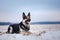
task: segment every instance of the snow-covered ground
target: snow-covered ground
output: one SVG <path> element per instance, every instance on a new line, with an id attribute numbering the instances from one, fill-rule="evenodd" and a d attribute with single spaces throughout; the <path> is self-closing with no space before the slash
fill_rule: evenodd
<path id="1" fill-rule="evenodd" d="M 23 36 L 25 35 L 19 34 L 6 34 L 0 35 L 0 40 L 60 40 L 60 24 L 50 24 L 46 25 L 31 25 L 31 27 L 30 32 L 35 33 L 37 34 L 43 32 L 47 32 L 45 33 L 40 34 L 42 35 L 37 36 L 33 34 L 27 35 Z M 0 32 L 6 32 L 7 31 L 7 27 L 9 26 L 0 26 Z"/>

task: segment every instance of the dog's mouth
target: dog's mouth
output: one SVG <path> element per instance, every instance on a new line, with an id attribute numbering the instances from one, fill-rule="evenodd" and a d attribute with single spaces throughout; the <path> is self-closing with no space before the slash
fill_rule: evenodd
<path id="1" fill-rule="evenodd" d="M 26 19 L 22 21 L 23 23 L 27 24 L 31 23 L 29 22 L 31 21 Z"/>
<path id="2" fill-rule="evenodd" d="M 26 20 L 25 23 L 28 24 L 31 22 L 28 20 Z"/>
<path id="3" fill-rule="evenodd" d="M 29 24 L 29 22 L 27 21 L 24 22 L 27 24 Z"/>

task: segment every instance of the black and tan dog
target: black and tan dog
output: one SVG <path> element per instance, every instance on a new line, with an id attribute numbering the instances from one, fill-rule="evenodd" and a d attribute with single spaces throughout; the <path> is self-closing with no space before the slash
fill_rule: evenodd
<path id="1" fill-rule="evenodd" d="M 33 33 L 29 31 L 30 29 L 30 22 L 31 20 L 30 15 L 30 11 L 27 16 L 26 16 L 24 12 L 23 11 L 22 20 L 19 24 L 13 24 L 9 25 L 7 32 L 2 33 L 1 31 L 0 34 L 1 35 L 6 33 L 10 33 L 8 34 L 12 33 L 10 34 L 19 33 L 25 35 L 29 35 L 30 34 L 39 36 L 43 33 L 45 33 L 45 31 L 40 32 L 36 33 Z M 21 31 L 21 29 L 22 29 L 22 30 Z"/>
<path id="2" fill-rule="evenodd" d="M 13 33 L 11 34 L 16 33 L 20 33 L 21 32 L 20 28 L 21 29 L 26 32 L 28 32 L 30 29 L 30 23 L 29 22 L 31 21 L 30 16 L 30 11 L 27 16 L 26 16 L 24 12 L 23 13 L 22 18 L 23 18 L 21 22 L 19 24 L 15 24 L 9 25 L 8 29 L 6 33 Z"/>

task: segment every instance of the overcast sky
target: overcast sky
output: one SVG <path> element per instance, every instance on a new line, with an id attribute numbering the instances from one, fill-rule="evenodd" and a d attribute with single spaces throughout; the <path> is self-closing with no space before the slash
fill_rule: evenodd
<path id="1" fill-rule="evenodd" d="M 22 17 L 22 12 L 25 12 L 27 16 L 28 12 L 32 13 L 31 14 L 31 22 L 35 22 L 44 21 L 60 21 L 60 0 L 0 0 L 0 22 L 20 22 Z"/>

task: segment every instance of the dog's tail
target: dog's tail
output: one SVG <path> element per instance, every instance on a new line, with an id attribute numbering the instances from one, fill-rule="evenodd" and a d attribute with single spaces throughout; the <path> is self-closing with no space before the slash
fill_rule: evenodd
<path id="1" fill-rule="evenodd" d="M 10 27 L 8 27 L 8 29 L 6 33 L 9 33 L 10 31 Z"/>
<path id="2" fill-rule="evenodd" d="M 0 32 L 0 35 L 10 33 L 10 27 L 12 26 L 9 26 L 7 31 L 5 32 Z"/>
<path id="3" fill-rule="evenodd" d="M 11 28 L 12 26 L 10 24 L 6 33 L 10 33 Z"/>

